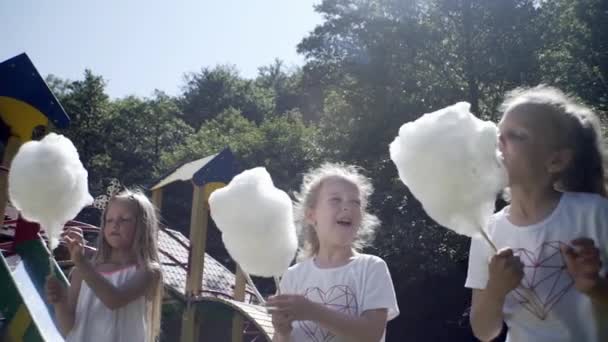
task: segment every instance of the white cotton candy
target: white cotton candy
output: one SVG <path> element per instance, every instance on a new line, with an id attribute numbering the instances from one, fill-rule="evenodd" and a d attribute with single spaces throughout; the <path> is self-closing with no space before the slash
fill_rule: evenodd
<path id="1" fill-rule="evenodd" d="M 21 213 L 26 220 L 39 223 L 42 229 L 46 231 L 48 237 L 51 250 L 57 247 L 64 224 L 75 217 L 84 207 L 92 203 L 93 199 L 88 190 L 87 172 L 80 161 L 77 150 L 70 140 L 61 135 L 50 133 L 40 141 L 31 141 L 22 145 L 13 159 L 9 175 L 9 197 L 11 202 Z"/>
<path id="2" fill-rule="evenodd" d="M 398 137 L 390 144 L 390 155 L 398 170 L 400 178 L 422 205 L 428 215 L 438 223 L 460 234 L 472 236 L 480 232 L 481 227 L 485 227 L 494 210 L 496 196 L 507 184 L 507 176 L 497 148 L 498 129 L 494 123 L 480 120 L 470 113 L 470 103 L 460 102 L 443 109 L 424 115 L 417 120 L 401 126 Z"/>
<path id="3" fill-rule="evenodd" d="M 222 234 L 222 238 L 228 252 L 244 271 L 252 275 L 264 277 L 279 277 L 286 271 L 295 256 L 298 244 L 293 216 L 292 201 L 286 193 L 274 187 L 272 180 L 265 168 L 257 167 L 243 172 L 238 175 L 225 187 L 214 191 L 209 198 L 210 214 Z"/>

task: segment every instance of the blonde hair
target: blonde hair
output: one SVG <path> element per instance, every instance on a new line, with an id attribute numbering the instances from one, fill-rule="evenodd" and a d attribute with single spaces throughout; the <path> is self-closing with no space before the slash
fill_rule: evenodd
<path id="1" fill-rule="evenodd" d="M 595 113 L 589 108 L 576 102 L 573 98 L 556 88 L 541 84 L 532 88 L 518 88 L 508 93 L 501 107 L 501 111 L 505 114 L 511 111 L 523 108 L 533 111 L 535 115 L 542 116 L 545 120 L 543 124 L 552 127 L 556 133 L 557 147 L 570 149 L 573 153 L 573 160 L 562 173 L 558 175 L 556 182 L 560 188 L 566 191 L 595 193 L 606 197 L 606 188 L 604 150 L 603 139 L 599 120 Z"/>
<path id="2" fill-rule="evenodd" d="M 160 332 L 160 324 L 162 309 L 163 285 L 163 279 L 158 250 L 158 235 L 159 225 L 157 215 L 157 210 L 142 191 L 125 189 L 125 190 L 114 196 L 108 201 L 107 205 L 102 214 L 101 221 L 101 231 L 97 243 L 97 252 L 93 260 L 95 264 L 101 264 L 109 261 L 111 254 L 112 247 L 105 241 L 104 233 L 105 229 L 105 221 L 107 212 L 112 203 L 119 201 L 128 203 L 134 212 L 136 226 L 132 249 L 136 254 L 137 262 L 138 266 L 142 267 L 146 270 L 151 271 L 158 276 L 158 280 L 151 290 L 146 296 L 148 302 L 147 309 L 147 313 L 148 341 L 155 341 Z"/>
<path id="3" fill-rule="evenodd" d="M 369 178 L 365 177 L 357 166 L 347 165 L 340 163 L 324 163 L 320 167 L 311 170 L 304 175 L 302 184 L 299 192 L 295 194 L 296 199 L 294 210 L 294 217 L 300 236 L 301 246 L 298 254 L 300 258 L 312 257 L 318 253 L 320 245 L 318 236 L 313 225 L 309 224 L 306 219 L 306 211 L 314 208 L 317 202 L 320 190 L 325 181 L 332 178 L 336 178 L 344 180 L 352 184 L 358 188 L 361 204 L 362 217 L 361 225 L 357 231 L 357 235 L 353 244 L 353 249 L 358 251 L 367 246 L 373 240 L 376 230 L 380 224 L 379 219 L 374 215 L 367 212 L 369 198 L 373 192 L 373 186 Z"/>

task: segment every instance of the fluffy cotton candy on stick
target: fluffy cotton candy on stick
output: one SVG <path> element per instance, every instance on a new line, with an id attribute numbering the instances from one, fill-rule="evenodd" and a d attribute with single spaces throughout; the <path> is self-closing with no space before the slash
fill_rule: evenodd
<path id="1" fill-rule="evenodd" d="M 40 141 L 31 141 L 22 145 L 13 159 L 8 179 L 10 201 L 21 213 L 26 220 L 39 223 L 47 235 L 51 251 L 57 247 L 64 224 L 73 218 L 86 206 L 92 203 L 93 199 L 88 190 L 87 172 L 80 161 L 78 153 L 72 142 L 65 137 L 54 133 L 50 133 Z"/>
<path id="2" fill-rule="evenodd" d="M 210 211 L 211 216 L 222 234 L 222 238 L 226 248 L 231 256 L 241 267 L 245 273 L 263 277 L 279 277 L 286 271 L 294 257 L 298 246 L 295 224 L 293 218 L 293 212 L 292 201 L 285 192 L 274 187 L 272 180 L 265 168 L 257 167 L 243 172 L 238 175 L 225 187 L 214 191 L 209 199 Z"/>
<path id="3" fill-rule="evenodd" d="M 390 145 L 390 155 L 398 170 L 400 178 L 416 198 L 420 201 L 428 215 L 438 223 L 460 234 L 471 236 L 481 234 L 495 248 L 483 230 L 493 212 L 496 196 L 507 184 L 507 176 L 497 148 L 498 129 L 494 123 L 480 120 L 470 113 L 470 103 L 462 102 L 425 115 L 400 127 L 399 134 Z"/>

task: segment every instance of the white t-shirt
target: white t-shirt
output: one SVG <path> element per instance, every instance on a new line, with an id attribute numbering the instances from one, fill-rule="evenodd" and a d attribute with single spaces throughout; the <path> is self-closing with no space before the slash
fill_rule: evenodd
<path id="1" fill-rule="evenodd" d="M 65 341 L 116 342 L 144 342 L 146 338 L 146 297 L 142 296 L 120 308 L 112 310 L 104 305 L 83 279 L 77 302 L 74 326 L 67 336 Z M 107 280 L 115 286 L 123 285 L 137 273 L 136 264 L 128 267 L 112 272 L 100 272 Z"/>
<path id="2" fill-rule="evenodd" d="M 597 195 L 580 193 L 564 193 L 554 211 L 540 223 L 524 227 L 512 225 L 507 218 L 510 206 L 493 216 L 488 227 L 488 234 L 499 250 L 509 246 L 525 265 L 525 275 L 519 287 L 507 294 L 503 310 L 504 319 L 509 329 L 507 338 L 507 342 L 520 342 L 524 341 L 547 342 L 573 341 L 600 342 L 599 319 L 594 313 L 590 298 L 575 289 L 573 280 L 567 270 L 559 247 L 578 237 L 592 238 L 599 247 L 604 268 L 600 274 L 605 274 L 608 263 L 608 200 Z M 494 252 L 482 238 L 473 238 L 471 244 L 468 274 L 465 286 L 474 289 L 485 289 L 488 278 L 488 263 Z M 608 322 L 603 322 L 603 330 L 608 330 Z M 608 332 L 601 331 L 603 337 Z"/>
<path id="3" fill-rule="evenodd" d="M 389 271 L 385 262 L 380 257 L 364 254 L 356 254 L 348 264 L 340 267 L 325 269 L 317 267 L 312 258 L 308 259 L 289 268 L 283 277 L 280 285 L 282 294 L 301 294 L 312 301 L 323 304 L 327 307 L 346 314 L 357 316 L 368 310 L 379 309 L 388 309 L 388 321 L 396 317 L 399 313 L 395 292 Z M 330 341 L 334 342 L 345 341 L 326 330 L 313 321 L 294 321 L 292 330 L 291 341 L 298 342 L 304 341 L 323 342 Z M 380 341 L 385 342 L 384 334 Z"/>

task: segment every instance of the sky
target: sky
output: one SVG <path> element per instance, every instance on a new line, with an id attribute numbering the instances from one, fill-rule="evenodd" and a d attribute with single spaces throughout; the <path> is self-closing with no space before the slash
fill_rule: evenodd
<path id="1" fill-rule="evenodd" d="M 304 64 L 304 57 L 296 53 L 296 45 L 322 22 L 322 16 L 314 11 L 313 6 L 321 0 L 178 0 L 172 1 L 146 0 L 105 0 L 101 1 L 83 0 L 0 0 L 0 32 L 4 32 L 0 44 L 0 62 L 26 51 L 42 76 L 50 74 L 69 80 L 82 79 L 85 67 L 104 77 L 108 84 L 106 90 L 111 97 L 116 98 L 130 95 L 151 96 L 155 88 L 172 95 L 179 94 L 184 84 L 184 73 L 200 71 L 204 67 L 212 67 L 219 64 L 234 64 L 244 77 L 252 78 L 256 76 L 259 67 L 271 64 L 278 57 L 288 66 L 298 66 Z"/>

